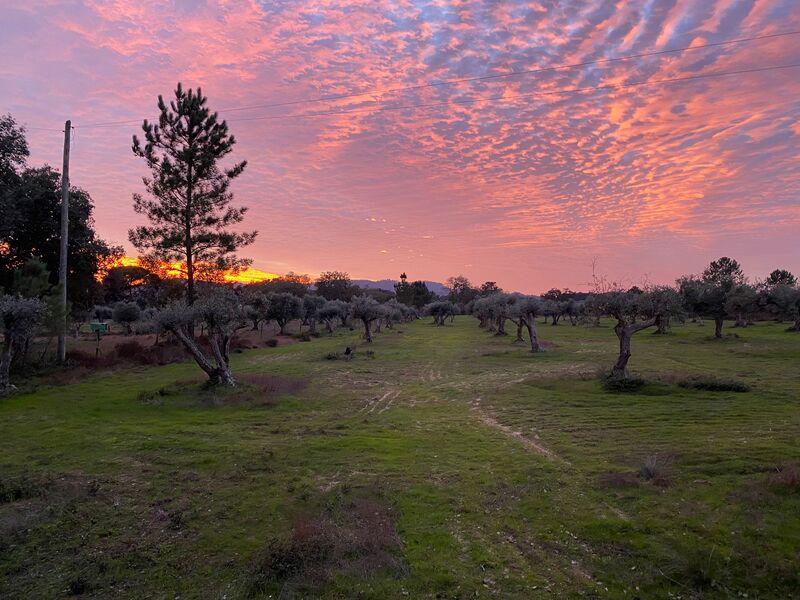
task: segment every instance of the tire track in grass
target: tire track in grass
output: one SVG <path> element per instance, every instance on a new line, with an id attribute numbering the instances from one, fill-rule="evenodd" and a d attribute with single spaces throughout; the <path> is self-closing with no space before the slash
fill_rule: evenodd
<path id="1" fill-rule="evenodd" d="M 482 409 L 480 405 L 481 399 L 477 398 L 472 404 L 472 410 L 478 417 L 481 422 L 486 425 L 503 433 L 507 436 L 515 439 L 528 449 L 552 461 L 570 464 L 567 460 L 561 457 L 540 442 L 527 436 L 507 425 L 502 424 L 495 418 Z"/>

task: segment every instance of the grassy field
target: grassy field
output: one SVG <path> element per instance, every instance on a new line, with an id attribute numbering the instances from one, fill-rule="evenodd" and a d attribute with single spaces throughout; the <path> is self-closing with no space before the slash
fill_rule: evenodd
<path id="1" fill-rule="evenodd" d="M 759 324 L 715 342 L 710 326 L 678 325 L 670 336 L 635 335 L 631 367 L 650 382 L 636 394 L 605 393 L 596 374 L 613 363 L 616 339 L 607 322 L 600 328 L 539 326 L 549 351 L 536 355 L 483 331 L 468 316 L 440 329 L 421 321 L 379 333 L 369 350 L 361 344 L 354 361 L 326 360 L 325 355 L 357 340 L 354 331 L 277 348 L 250 350 L 236 356 L 235 372 L 246 383 L 235 393 L 199 391 L 200 371 L 191 363 L 96 373 L 70 385 L 40 387 L 0 402 L 0 598 L 112 597 L 149 598 L 711 598 L 787 598 L 800 595 L 800 482 L 800 336 L 777 324 Z M 699 374 L 747 382 L 750 392 L 716 392 L 682 388 L 676 382 Z"/>

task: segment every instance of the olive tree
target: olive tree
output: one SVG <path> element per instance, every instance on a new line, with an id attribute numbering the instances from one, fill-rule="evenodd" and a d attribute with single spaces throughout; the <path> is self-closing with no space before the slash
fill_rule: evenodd
<path id="1" fill-rule="evenodd" d="M 183 302 L 176 303 L 160 311 L 157 316 L 157 322 L 161 329 L 174 334 L 209 378 L 208 385 L 218 385 L 235 386 L 236 382 L 231 371 L 229 354 L 231 341 L 238 330 L 246 326 L 247 319 L 243 306 L 237 296 L 228 290 L 217 290 L 202 297 L 191 306 Z M 201 322 L 206 330 L 212 357 L 207 357 L 190 331 L 192 326 L 197 321 Z"/>
<path id="2" fill-rule="evenodd" d="M 446 301 L 436 301 L 426 305 L 423 309 L 424 313 L 433 318 L 432 324 L 438 326 L 444 326 L 447 319 L 456 315 L 457 311 L 457 307 L 452 302 Z"/>
<path id="3" fill-rule="evenodd" d="M 353 318 L 360 320 L 364 327 L 364 338 L 367 343 L 373 342 L 371 327 L 373 322 L 383 317 L 384 312 L 381 305 L 371 297 L 366 295 L 360 295 L 353 298 L 350 303 L 351 314 Z"/>
<path id="4" fill-rule="evenodd" d="M 320 318 L 319 313 L 326 303 L 326 299 L 318 295 L 308 294 L 302 298 L 303 308 L 303 317 L 304 321 L 309 327 L 311 333 L 316 333 L 316 327 L 317 323 Z"/>
<path id="5" fill-rule="evenodd" d="M 263 292 L 259 291 L 246 290 L 244 296 L 244 309 L 246 314 L 252 325 L 252 331 L 260 331 L 260 326 L 264 321 L 268 320 L 268 314 L 270 303 L 269 298 Z"/>
<path id="6" fill-rule="evenodd" d="M 117 323 L 119 323 L 125 327 L 126 334 L 129 335 L 132 333 L 132 324 L 141 319 L 141 308 L 134 302 L 119 302 L 114 307 L 112 313 L 112 319 Z"/>
<path id="7" fill-rule="evenodd" d="M 780 284 L 771 287 L 766 293 L 766 301 L 767 307 L 778 319 L 788 319 L 793 321 L 793 325 L 789 328 L 789 331 L 800 332 L 800 289 L 788 285 Z"/>
<path id="8" fill-rule="evenodd" d="M 303 304 L 301 299 L 296 295 L 286 292 L 266 294 L 269 304 L 266 315 L 268 320 L 273 320 L 279 325 L 279 335 L 285 335 L 285 329 L 287 324 L 295 319 L 301 318 L 303 314 Z"/>
<path id="9" fill-rule="evenodd" d="M 758 294 L 755 288 L 746 284 L 738 284 L 727 294 L 724 308 L 726 313 L 735 317 L 735 327 L 747 327 L 751 320 L 754 313 L 758 311 L 758 303 L 759 299 Z"/>
<path id="10" fill-rule="evenodd" d="M 27 298 L 8 296 L 0 296 L 0 325 L 4 338 L 0 360 L 0 395 L 7 393 L 13 389 L 10 380 L 11 365 L 15 358 L 25 347 L 28 341 L 46 317 L 47 310 L 44 302 L 35 298 Z"/>
<path id="11" fill-rule="evenodd" d="M 625 378 L 629 375 L 627 367 L 631 354 L 631 340 L 634 333 L 656 326 L 665 319 L 681 313 L 681 297 L 676 291 L 668 287 L 656 287 L 646 292 L 638 293 L 617 291 L 604 294 L 603 301 L 605 312 L 613 317 L 617 321 L 614 327 L 614 331 L 619 341 L 619 353 L 618 358 L 612 369 L 612 376 Z"/>
<path id="12" fill-rule="evenodd" d="M 350 313 L 350 305 L 346 302 L 339 300 L 328 300 L 318 312 L 318 319 L 325 323 L 328 333 L 331 334 L 334 332 L 334 324 L 337 320 L 344 324 Z"/>
<path id="13" fill-rule="evenodd" d="M 515 311 L 520 324 L 524 326 L 527 330 L 529 335 L 531 352 L 535 353 L 543 350 L 539 342 L 538 333 L 536 325 L 536 318 L 540 316 L 543 312 L 543 304 L 538 298 L 531 296 L 526 296 L 519 299 L 515 306 Z"/>

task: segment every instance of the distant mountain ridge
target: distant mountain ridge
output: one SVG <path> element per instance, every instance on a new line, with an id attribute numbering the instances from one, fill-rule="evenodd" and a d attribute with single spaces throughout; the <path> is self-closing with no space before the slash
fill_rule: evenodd
<path id="1" fill-rule="evenodd" d="M 366 289 L 379 289 L 387 291 L 394 292 L 394 285 L 399 282 L 397 280 L 385 279 L 376 281 L 363 279 L 353 279 L 352 283 Z M 431 281 L 424 281 L 425 284 L 431 292 L 441 296 L 445 296 L 449 293 L 449 289 L 442 283 Z"/>

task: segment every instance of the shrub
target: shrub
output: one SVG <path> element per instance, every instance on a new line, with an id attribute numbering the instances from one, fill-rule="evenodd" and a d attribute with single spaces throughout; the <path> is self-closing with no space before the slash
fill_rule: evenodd
<path id="1" fill-rule="evenodd" d="M 326 354 L 324 358 L 327 360 L 339 360 L 341 357 L 340 353 L 336 352 L 330 352 Z"/>
<path id="2" fill-rule="evenodd" d="M 777 468 L 775 473 L 770 476 L 769 481 L 772 486 L 796 490 L 800 490 L 800 464 L 796 463 L 787 463 Z"/>
<path id="3" fill-rule="evenodd" d="M 736 380 L 721 379 L 711 376 L 698 376 L 685 379 L 678 382 L 678 385 L 683 388 L 709 391 L 722 392 L 727 391 L 743 393 L 751 390 L 750 386 L 743 382 Z"/>
<path id="4" fill-rule="evenodd" d="M 264 343 L 265 347 L 275 348 L 278 344 L 278 340 L 274 338 L 270 338 Z"/>
<path id="5" fill-rule="evenodd" d="M 634 376 L 623 377 L 611 375 L 608 375 L 602 379 L 602 386 L 605 391 L 615 393 L 633 393 L 639 391 L 646 383 L 644 379 Z"/>
<path id="6" fill-rule="evenodd" d="M 130 360 L 138 362 L 146 363 L 150 362 L 146 354 L 144 346 L 136 340 L 128 340 L 118 344 L 115 349 L 115 353 L 117 357 L 123 360 Z"/>
<path id="7" fill-rule="evenodd" d="M 307 332 L 303 332 L 297 335 L 298 339 L 302 342 L 310 342 L 311 340 L 311 335 Z"/>

